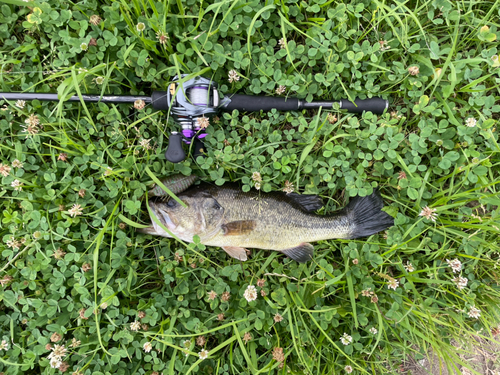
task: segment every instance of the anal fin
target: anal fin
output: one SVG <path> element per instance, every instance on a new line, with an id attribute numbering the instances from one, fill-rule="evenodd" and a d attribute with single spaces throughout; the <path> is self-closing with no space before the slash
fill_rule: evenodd
<path id="1" fill-rule="evenodd" d="M 241 261 L 246 261 L 247 259 L 247 251 L 245 248 L 232 246 L 225 246 L 221 248 L 226 252 L 226 253 L 232 257 Z"/>
<path id="2" fill-rule="evenodd" d="M 309 243 L 302 243 L 295 247 L 283 250 L 280 251 L 290 258 L 300 263 L 304 263 L 312 259 L 313 256 L 314 246 Z"/>

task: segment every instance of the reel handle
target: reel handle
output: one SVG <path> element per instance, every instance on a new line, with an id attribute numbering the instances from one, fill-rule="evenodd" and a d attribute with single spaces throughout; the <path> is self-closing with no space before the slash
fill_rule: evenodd
<path id="1" fill-rule="evenodd" d="M 182 134 L 176 132 L 172 132 L 169 138 L 169 143 L 166 151 L 165 156 L 167 160 L 173 163 L 177 163 L 183 161 L 186 155 L 184 150 L 182 146 Z"/>

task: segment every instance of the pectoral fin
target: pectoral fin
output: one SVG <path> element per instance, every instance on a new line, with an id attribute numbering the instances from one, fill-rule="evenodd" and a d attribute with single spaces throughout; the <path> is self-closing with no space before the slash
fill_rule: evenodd
<path id="1" fill-rule="evenodd" d="M 232 257 L 241 261 L 246 261 L 247 259 L 246 249 L 245 248 L 230 246 L 225 246 L 221 248 L 226 252 L 226 253 Z"/>
<path id="2" fill-rule="evenodd" d="M 223 234 L 226 236 L 233 235 L 241 235 L 248 234 L 254 230 L 256 226 L 256 221 L 252 220 L 244 220 L 240 221 L 235 221 L 222 225 Z"/>
<path id="3" fill-rule="evenodd" d="M 290 258 L 300 263 L 304 263 L 312 259 L 314 247 L 309 243 L 302 243 L 298 246 L 293 248 L 282 250 L 280 251 L 289 257 Z"/>

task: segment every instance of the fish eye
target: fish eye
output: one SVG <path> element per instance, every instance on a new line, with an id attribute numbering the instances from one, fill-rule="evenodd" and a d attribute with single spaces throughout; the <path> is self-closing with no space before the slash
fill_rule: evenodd
<path id="1" fill-rule="evenodd" d="M 222 209 L 222 208 L 216 201 L 213 206 L 216 210 L 218 210 Z"/>
<path id="2" fill-rule="evenodd" d="M 173 199 L 169 199 L 166 204 L 169 208 L 172 208 L 176 206 L 177 205 L 177 201 Z"/>

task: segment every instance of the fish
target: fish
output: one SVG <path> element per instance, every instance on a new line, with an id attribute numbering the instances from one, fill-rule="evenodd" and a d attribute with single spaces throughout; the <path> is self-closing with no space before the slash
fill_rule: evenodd
<path id="1" fill-rule="evenodd" d="M 176 196 L 187 206 L 180 205 L 176 200 L 163 197 L 154 197 L 148 202 L 151 214 L 152 225 L 138 231 L 148 234 L 166 237 L 172 237 L 152 218 L 153 214 L 160 223 L 181 240 L 193 243 L 193 236 L 198 235 L 201 243 L 208 246 L 221 247 L 228 255 L 241 261 L 247 261 L 247 248 L 272 250 L 277 251 L 300 263 L 304 263 L 312 259 L 314 247 L 311 242 L 333 239 L 351 239 L 370 236 L 394 225 L 394 218 L 382 210 L 384 203 L 378 190 L 367 196 L 356 196 L 342 209 L 332 214 L 322 215 L 314 213 L 323 206 L 321 198 L 315 195 L 279 192 L 264 192 L 253 190 L 244 193 L 237 184 L 227 183 L 220 187 L 202 181 L 199 185 L 192 186 Z"/>

